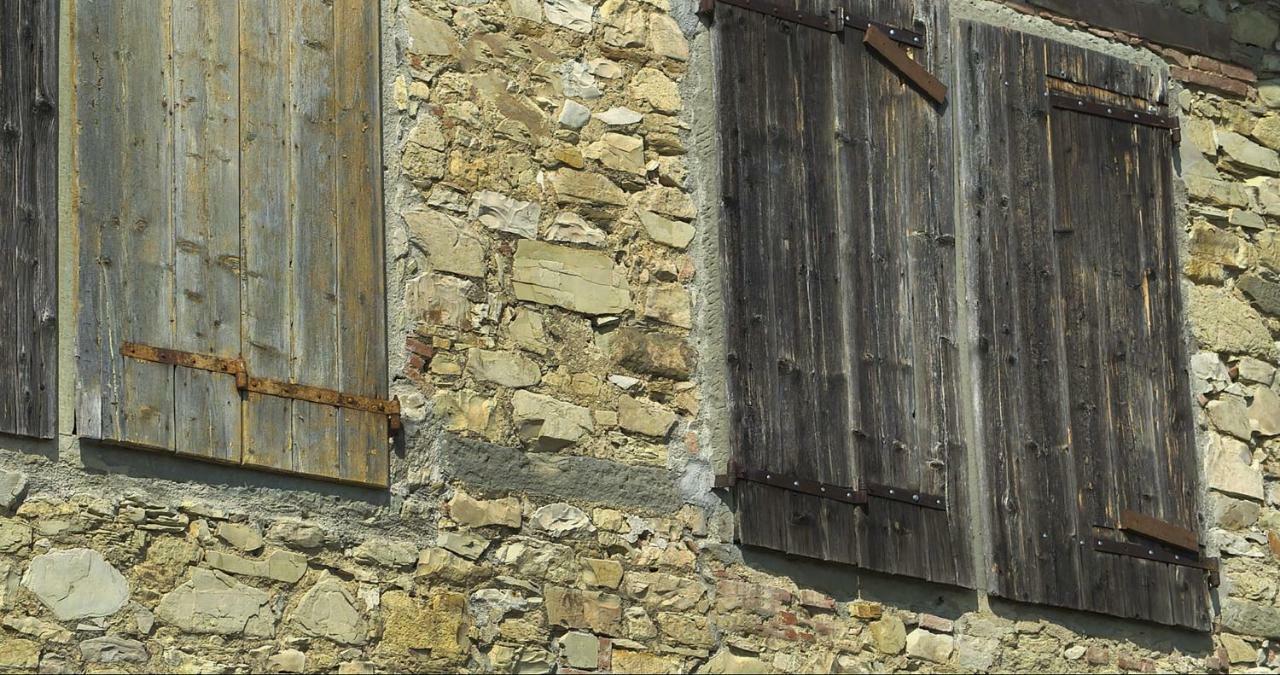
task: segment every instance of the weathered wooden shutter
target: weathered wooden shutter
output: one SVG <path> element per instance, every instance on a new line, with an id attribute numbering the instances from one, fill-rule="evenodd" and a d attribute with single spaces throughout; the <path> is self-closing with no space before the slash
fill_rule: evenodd
<path id="1" fill-rule="evenodd" d="M 379 5 L 361 0 L 160 0 L 149 2 L 77 1 L 75 30 L 77 99 L 76 186 L 81 240 L 78 432 L 84 436 L 207 459 L 364 484 L 385 485 L 388 471 L 386 357 L 380 172 Z"/>
<path id="2" fill-rule="evenodd" d="M 931 0 L 858 1 L 834 14 L 829 3 L 803 0 L 800 6 L 726 0 L 715 4 L 723 181 L 723 225 L 735 488 L 740 539 L 745 544 L 955 584 L 971 584 L 965 448 L 960 431 L 950 117 L 907 73 L 866 44 L 868 23 L 895 49 L 915 48 L 916 65 L 937 72 L 948 60 L 949 41 L 944 3 Z"/>
<path id="3" fill-rule="evenodd" d="M 961 208 L 969 240 L 978 340 L 979 412 L 990 522 L 991 592 L 999 596 L 1198 628 L 1208 628 L 1207 562 L 1196 549 L 1196 462 L 1181 320 L 1172 183 L 1173 121 L 1167 115 L 1165 82 L 1159 74 L 1115 58 L 1004 29 L 966 22 L 960 27 L 957 92 Z"/>
<path id="4" fill-rule="evenodd" d="M 44 0 L 6 0 L 0 4 L 0 433 L 52 439 L 56 432 L 56 307 L 57 187 L 58 136 L 57 115 L 58 3 Z"/>

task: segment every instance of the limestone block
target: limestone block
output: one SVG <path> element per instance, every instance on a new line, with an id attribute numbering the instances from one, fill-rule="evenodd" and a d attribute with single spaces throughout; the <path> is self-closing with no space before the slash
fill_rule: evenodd
<path id="1" fill-rule="evenodd" d="M 644 296 L 644 316 L 679 327 L 686 328 L 692 328 L 692 300 L 688 291 L 684 286 L 674 283 L 653 284 L 646 288 Z"/>
<path id="2" fill-rule="evenodd" d="M 1230 131 L 1223 131 L 1218 134 L 1219 147 L 1225 152 L 1228 164 L 1236 168 L 1261 171 L 1273 174 L 1280 172 L 1280 155 L 1274 150 L 1262 146 L 1237 133 Z"/>
<path id="3" fill-rule="evenodd" d="M 906 637 L 905 626 L 899 618 L 891 615 L 887 615 L 882 618 L 871 623 L 869 627 L 873 645 L 880 653 L 890 655 L 901 653 L 906 648 Z"/>
<path id="4" fill-rule="evenodd" d="M 547 233 L 546 240 L 586 245 L 599 248 L 605 246 L 607 239 L 607 234 L 576 214 L 565 212 L 557 215 Z"/>
<path id="5" fill-rule="evenodd" d="M 554 451 L 576 442 L 594 431 L 594 421 L 588 409 L 547 396 L 519 390 L 512 397 L 513 410 L 512 419 L 521 438 L 532 445 L 533 449 L 540 451 Z"/>
<path id="6" fill-rule="evenodd" d="M 1247 442 L 1252 438 L 1252 428 L 1250 424 L 1249 413 L 1243 401 L 1233 396 L 1225 396 L 1220 399 L 1211 401 L 1205 406 L 1206 414 L 1214 427 L 1223 432 Z"/>
<path id="7" fill-rule="evenodd" d="M 678 87 L 675 83 L 659 70 L 652 68 L 642 68 L 633 77 L 628 87 L 627 91 L 634 101 L 659 112 L 671 114 L 681 111 L 683 107 Z"/>
<path id="8" fill-rule="evenodd" d="M 626 205 L 627 199 L 624 192 L 603 175 L 570 169 L 561 169 L 550 173 L 549 177 L 559 203 L 582 204 L 605 207 Z"/>
<path id="9" fill-rule="evenodd" d="M 603 253 L 532 241 L 520 241 L 517 247 L 513 264 L 512 278 L 515 294 L 518 299 L 552 305 L 587 314 L 615 314 L 630 308 L 631 294 L 624 269 L 615 264 L 610 256 Z"/>
<path id="10" fill-rule="evenodd" d="M 619 399 L 618 410 L 618 424 L 622 429 L 647 436 L 658 438 L 663 438 L 668 434 L 677 421 L 678 417 L 674 413 L 658 404 L 650 401 L 637 399 L 629 396 L 624 396 Z"/>
<path id="11" fill-rule="evenodd" d="M 954 639 L 949 635 L 936 634 L 917 627 L 906 638 L 906 650 L 909 655 L 928 660 L 937 663 L 946 663 L 954 650 Z"/>
<path id="12" fill-rule="evenodd" d="M 692 349 L 681 336 L 651 332 L 638 328 L 622 328 L 613 334 L 609 342 L 609 351 L 614 362 L 632 371 L 680 380 L 686 380 L 691 374 L 695 357 Z"/>
<path id="13" fill-rule="evenodd" d="M 1261 473 L 1252 466 L 1252 456 L 1247 444 L 1230 438 L 1220 438 L 1210 442 L 1206 459 L 1206 474 L 1208 486 L 1212 489 L 1226 494 L 1258 500 L 1263 499 L 1263 478 Z"/>
<path id="14" fill-rule="evenodd" d="M 476 500 L 459 489 L 448 503 L 449 515 L 453 520 L 466 527 L 478 527 L 497 525 L 518 529 L 521 524 L 521 509 L 519 500 L 512 497 L 489 500 Z"/>
<path id="15" fill-rule="evenodd" d="M 344 645 L 362 645 L 367 641 L 368 627 L 351 594 L 343 583 L 336 578 L 324 576 L 304 594 L 289 618 L 289 624 L 306 635 L 325 638 Z"/>
<path id="16" fill-rule="evenodd" d="M 129 587 L 124 577 L 96 551 L 82 548 L 55 551 L 32 558 L 21 584 L 29 590 L 62 621 L 67 621 L 85 618 L 111 616 L 125 605 L 129 596 Z"/>
<path id="17" fill-rule="evenodd" d="M 590 519 L 584 511 L 572 505 L 565 503 L 553 503 L 541 507 L 534 512 L 530 520 L 530 524 L 537 529 L 555 537 L 562 537 L 580 533 L 591 529 Z"/>
<path id="18" fill-rule="evenodd" d="M 411 241 L 426 253 L 427 263 L 432 270 L 472 277 L 483 277 L 487 269 L 487 251 L 484 239 L 468 231 L 462 222 L 442 212 L 434 210 L 411 210 L 404 214 Z"/>
<path id="19" fill-rule="evenodd" d="M 519 388 L 536 385 L 541 379 L 541 372 L 536 362 L 518 353 L 487 350 L 475 348 L 468 351 L 467 371 L 478 380 L 497 384 L 508 387 Z"/>
<path id="20" fill-rule="evenodd" d="M 686 222 L 668 219 L 646 210 L 640 210 L 638 216 L 642 226 L 650 238 L 659 243 L 681 250 L 687 248 L 695 233 L 694 227 Z"/>
<path id="21" fill-rule="evenodd" d="M 550 23 L 564 27 L 576 32 L 588 33 L 592 30 L 594 9 L 591 5 L 580 0 L 544 0 L 543 7 L 546 19 Z"/>
<path id="22" fill-rule="evenodd" d="M 621 599 L 617 596 L 594 591 L 585 591 L 551 586 L 544 588 L 547 619 L 551 624 L 587 630 L 608 635 L 619 636 L 622 630 L 621 622 L 622 612 Z"/>
<path id="23" fill-rule="evenodd" d="M 1201 348 L 1212 351 L 1236 354 L 1246 354 L 1265 359 L 1270 358 L 1275 350 L 1270 333 L 1260 315 L 1250 306 L 1219 289 L 1194 286 L 1188 291 L 1187 308 L 1192 330 Z"/>
<path id="24" fill-rule="evenodd" d="M 474 195 L 471 214 L 489 229 L 515 234 L 530 239 L 537 239 L 541 207 L 535 202 L 521 201 L 493 191 L 480 191 Z"/>
<path id="25" fill-rule="evenodd" d="M 262 548 L 263 542 L 261 531 L 257 526 L 244 523 L 223 522 L 218 526 L 217 537 L 239 550 L 247 552 L 253 552 Z"/>
<path id="26" fill-rule="evenodd" d="M 641 138 L 606 131 L 602 136 L 600 140 L 588 146 L 584 153 L 585 157 L 599 161 L 606 168 L 639 175 L 644 175 L 646 171 L 643 142 Z"/>
<path id="27" fill-rule="evenodd" d="M 456 53 L 459 49 L 457 37 L 452 28 L 444 21 L 427 15 L 413 8 L 408 8 L 404 13 L 404 25 L 409 38 L 407 47 L 410 52 L 424 56 L 446 56 Z"/>
<path id="28" fill-rule="evenodd" d="M 159 620 L 189 633 L 233 635 L 242 634 L 251 637 L 267 638 L 274 635 L 277 618 L 267 593 L 241 583 L 222 573 L 196 567 L 188 581 L 162 597 L 155 613 Z"/>
<path id="29" fill-rule="evenodd" d="M 649 17 L 649 47 L 658 55 L 678 61 L 687 61 L 689 57 L 689 49 L 687 41 L 675 20 L 669 14 L 659 13 L 651 13 Z"/>

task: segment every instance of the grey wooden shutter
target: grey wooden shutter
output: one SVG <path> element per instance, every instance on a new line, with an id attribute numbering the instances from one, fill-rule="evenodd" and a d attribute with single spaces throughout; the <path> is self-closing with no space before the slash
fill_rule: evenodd
<path id="1" fill-rule="evenodd" d="M 385 398 L 387 385 L 380 178 L 378 12 L 376 2 L 319 0 L 114 2 L 77 0 L 76 29 L 77 97 L 76 174 L 81 242 L 78 431 L 84 436 L 205 459 L 364 484 L 387 484 L 387 414 L 297 395 L 298 385 L 367 398 Z M 128 352 L 135 345 L 199 356 L 199 364 L 156 362 Z"/>
<path id="2" fill-rule="evenodd" d="M 41 0 L 7 0 L 0 4 L 0 433 L 52 439 L 56 432 L 56 298 L 57 197 L 58 3 Z"/>
<path id="3" fill-rule="evenodd" d="M 972 583 L 965 449 L 960 430 L 952 188 L 950 117 L 863 44 L 864 32 L 850 28 L 828 31 L 721 2 L 715 6 L 723 183 L 723 240 L 736 504 L 742 543 L 961 585 Z M 918 61 L 936 73 L 950 57 L 945 3 L 929 0 L 855 1 L 846 8 L 850 15 L 925 32 L 924 47 L 915 50 Z M 829 15 L 830 4 L 805 0 L 795 7 L 820 22 Z M 857 491 L 868 496 L 865 504 L 851 503 Z"/>
<path id="4" fill-rule="evenodd" d="M 963 21 L 960 30 L 956 104 L 959 109 L 960 202 L 968 238 L 978 338 L 979 415 L 990 525 L 991 592 L 998 596 L 1204 629 L 1210 624 L 1206 562 L 1195 549 L 1196 462 L 1181 317 L 1172 188 L 1172 144 L 1164 81 L 1158 74 L 1114 58 L 1000 28 Z"/>

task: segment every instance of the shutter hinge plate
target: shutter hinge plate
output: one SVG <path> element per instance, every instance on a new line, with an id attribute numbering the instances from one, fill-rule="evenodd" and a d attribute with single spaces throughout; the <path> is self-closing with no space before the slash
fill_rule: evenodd
<path id="1" fill-rule="evenodd" d="M 330 389 L 250 376 L 243 357 L 229 357 L 162 348 L 136 343 L 124 343 L 120 349 L 122 356 L 139 360 L 232 375 L 235 379 L 237 390 L 281 398 L 292 399 L 386 415 L 388 419 L 389 435 L 395 435 L 401 428 L 401 407 L 398 397 L 387 399 L 349 394 Z"/>
<path id="2" fill-rule="evenodd" d="M 731 488 L 739 481 L 758 483 L 790 491 L 857 505 L 868 505 L 872 497 L 938 511 L 946 511 L 945 498 L 937 495 L 869 482 L 865 488 L 843 486 L 800 478 L 792 475 L 746 467 L 735 462 L 730 465 L 728 474 L 715 476 L 714 488 Z"/>
<path id="3" fill-rule="evenodd" d="M 1161 115 L 1153 111 L 1114 105 L 1057 91 L 1047 91 L 1052 107 L 1057 109 L 1066 110 L 1152 127 L 1171 130 L 1175 143 L 1180 142 L 1180 120 L 1175 116 Z"/>
<path id="4" fill-rule="evenodd" d="M 862 31 L 866 31 L 873 26 L 881 29 L 889 39 L 913 47 L 924 48 L 926 38 L 925 33 L 888 24 L 848 13 L 843 7 L 837 6 L 825 14 L 800 11 L 768 0 L 700 0 L 698 13 L 707 16 L 713 16 L 716 2 L 732 5 L 744 9 L 831 33 L 840 33 L 846 28 Z"/>

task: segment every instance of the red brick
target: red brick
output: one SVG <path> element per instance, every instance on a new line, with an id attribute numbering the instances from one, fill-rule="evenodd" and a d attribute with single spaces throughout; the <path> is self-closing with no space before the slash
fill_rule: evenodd
<path id="1" fill-rule="evenodd" d="M 1172 66 L 1170 70 L 1173 77 L 1185 83 L 1205 87 L 1236 96 L 1245 97 L 1249 94 L 1250 88 L 1246 83 L 1221 75 L 1198 70 Z"/>
<path id="2" fill-rule="evenodd" d="M 938 633 L 952 633 L 954 630 L 954 623 L 950 620 L 934 615 L 925 613 L 921 613 L 918 618 L 918 624 L 920 628 Z"/>
<path id="3" fill-rule="evenodd" d="M 419 355 L 429 360 L 434 354 L 434 350 L 431 345 L 418 338 L 410 336 L 406 338 L 405 346 L 407 351 L 413 354 Z"/>
<path id="4" fill-rule="evenodd" d="M 822 593 L 809 589 L 803 589 L 798 592 L 796 597 L 800 605 L 807 607 L 823 609 L 834 609 L 835 605 L 834 599 Z"/>
<path id="5" fill-rule="evenodd" d="M 1156 669 L 1153 661 L 1149 659 L 1142 659 L 1125 656 L 1121 656 L 1117 662 L 1117 667 L 1121 670 L 1135 672 L 1154 673 Z"/>

